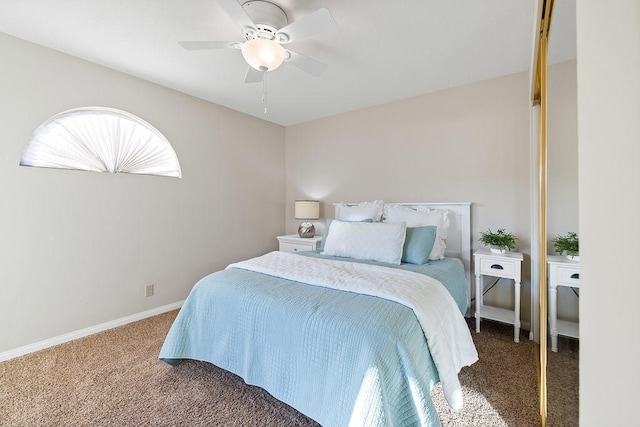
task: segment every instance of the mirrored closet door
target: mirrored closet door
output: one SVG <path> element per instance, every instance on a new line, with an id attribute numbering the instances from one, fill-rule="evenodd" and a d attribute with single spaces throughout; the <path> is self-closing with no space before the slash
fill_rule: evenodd
<path id="1" fill-rule="evenodd" d="M 577 100 L 575 0 L 554 1 L 548 48 L 547 73 L 547 228 L 547 336 L 547 425 L 578 425 L 579 295 L 579 260 L 571 260 L 565 255 L 559 253 L 554 242 L 558 238 L 565 238 L 574 232 L 579 238 L 578 221 L 578 147 L 577 124 Z"/>

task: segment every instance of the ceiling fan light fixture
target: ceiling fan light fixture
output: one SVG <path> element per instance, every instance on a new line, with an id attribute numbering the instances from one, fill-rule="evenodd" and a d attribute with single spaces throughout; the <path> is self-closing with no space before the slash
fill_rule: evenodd
<path id="1" fill-rule="evenodd" d="M 243 44 L 241 49 L 243 57 L 249 65 L 255 69 L 262 71 L 272 71 L 279 67 L 286 58 L 287 54 L 284 48 L 279 44 L 271 40 L 257 38 L 248 41 Z"/>

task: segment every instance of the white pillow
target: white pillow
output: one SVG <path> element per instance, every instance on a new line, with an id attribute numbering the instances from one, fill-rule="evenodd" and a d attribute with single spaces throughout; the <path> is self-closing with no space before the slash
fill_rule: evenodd
<path id="1" fill-rule="evenodd" d="M 370 202 L 362 202 L 355 205 L 348 205 L 345 203 L 337 203 L 335 206 L 335 219 L 346 221 L 363 221 L 361 220 L 372 219 L 374 223 L 381 221 L 383 211 L 384 203 L 382 200 L 377 200 Z"/>
<path id="2" fill-rule="evenodd" d="M 432 209 L 425 207 L 410 208 L 399 204 L 385 204 L 384 209 L 385 222 L 391 223 L 400 222 L 405 222 L 407 227 L 417 227 L 433 225 L 437 226 L 436 239 L 429 257 L 430 260 L 436 260 L 445 258 L 446 244 L 446 240 L 450 223 L 448 216 L 448 211 L 445 209 Z"/>
<path id="3" fill-rule="evenodd" d="M 390 223 L 347 222 L 335 220 L 330 225 L 330 232 L 327 237 L 322 254 L 349 258 L 371 260 L 394 264 L 400 264 L 406 235 L 406 226 L 404 222 Z"/>

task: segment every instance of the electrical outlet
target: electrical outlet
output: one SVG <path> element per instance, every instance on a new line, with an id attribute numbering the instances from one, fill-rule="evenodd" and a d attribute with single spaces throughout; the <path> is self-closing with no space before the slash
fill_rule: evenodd
<path id="1" fill-rule="evenodd" d="M 145 286 L 145 295 L 146 297 L 150 297 L 154 295 L 154 284 L 150 284 Z"/>

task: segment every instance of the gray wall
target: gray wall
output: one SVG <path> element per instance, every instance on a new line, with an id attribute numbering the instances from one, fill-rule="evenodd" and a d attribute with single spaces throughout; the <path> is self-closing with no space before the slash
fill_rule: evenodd
<path id="1" fill-rule="evenodd" d="M 285 198 L 284 169 L 285 128 L 59 53 L 0 33 L 0 294 L 0 352 L 16 348 L 183 300 L 198 279 L 235 261 L 277 249 L 276 235 L 284 233 Z M 181 163 L 183 179 L 19 167 L 21 153 L 34 129 L 52 115 L 72 108 L 95 105 L 111 107 L 131 112 L 157 127 L 171 143 Z M 155 297 L 144 297 L 144 285 L 155 283 Z"/>
<path id="2" fill-rule="evenodd" d="M 580 317 L 580 425 L 585 427 L 610 425 L 629 426 L 638 424 L 637 398 L 640 375 L 638 364 L 640 345 L 638 338 L 638 302 L 640 298 L 637 264 L 637 249 L 640 238 L 640 169 L 637 164 L 640 154 L 640 1 L 603 2 L 599 1 L 578 1 L 576 9 L 577 37 L 577 68 L 580 244 L 581 281 Z"/>
<path id="3" fill-rule="evenodd" d="M 576 61 L 572 60 L 548 66 L 548 216 L 549 251 L 553 251 L 553 245 L 551 241 L 559 234 L 565 234 L 570 231 L 578 232 L 578 155 L 577 96 Z"/>

